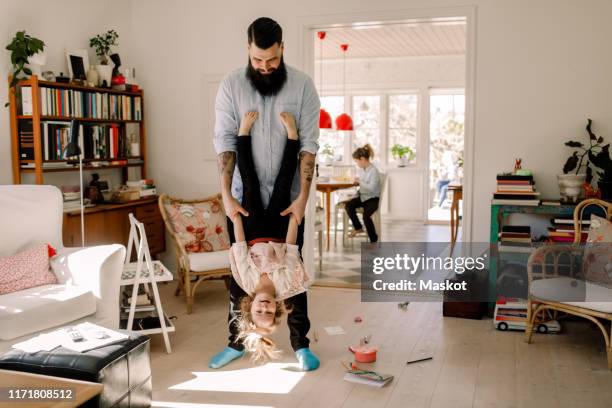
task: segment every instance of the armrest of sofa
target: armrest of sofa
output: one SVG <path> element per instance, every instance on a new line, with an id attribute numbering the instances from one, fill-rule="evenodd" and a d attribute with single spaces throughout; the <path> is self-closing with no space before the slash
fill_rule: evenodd
<path id="1" fill-rule="evenodd" d="M 96 299 L 96 311 L 95 315 L 96 323 L 108 328 L 117 329 L 119 325 L 119 305 L 120 283 L 126 251 L 123 245 L 114 244 L 83 248 L 63 248 L 59 250 L 57 256 L 51 260 L 51 267 L 61 283 L 84 287 L 91 291 Z"/>

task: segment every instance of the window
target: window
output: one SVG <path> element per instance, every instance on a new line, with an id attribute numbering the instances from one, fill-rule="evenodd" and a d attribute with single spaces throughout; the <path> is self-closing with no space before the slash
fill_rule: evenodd
<path id="1" fill-rule="evenodd" d="M 394 94 L 389 96 L 388 111 L 388 161 L 397 160 L 393 156 L 391 150 L 395 144 L 410 147 L 416 154 L 417 142 L 418 114 L 418 95 L 414 94 Z M 416 156 L 411 159 L 414 161 Z"/>
<path id="2" fill-rule="evenodd" d="M 352 115 L 354 131 L 352 140 L 351 153 L 357 148 L 361 147 L 367 143 L 374 149 L 374 155 L 373 162 L 380 162 L 380 153 L 381 139 L 380 134 L 381 120 L 381 106 L 380 102 L 381 98 L 379 95 L 369 95 L 367 96 L 353 96 L 352 101 L 353 111 Z"/>
<path id="3" fill-rule="evenodd" d="M 320 131 L 318 156 L 325 162 L 344 162 L 344 148 L 345 138 L 338 134 L 338 132 L 333 129 L 321 129 Z M 321 104 L 321 108 L 326 110 L 331 115 L 332 121 L 332 126 L 335 127 L 334 119 L 344 111 L 344 96 L 325 96 L 320 98 Z"/>

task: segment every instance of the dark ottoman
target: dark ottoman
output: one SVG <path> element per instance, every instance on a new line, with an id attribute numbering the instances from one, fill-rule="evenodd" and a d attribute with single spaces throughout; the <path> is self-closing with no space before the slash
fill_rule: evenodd
<path id="1" fill-rule="evenodd" d="M 89 407 L 149 407 L 151 403 L 152 390 L 149 348 L 149 337 L 131 334 L 129 338 L 116 343 L 83 353 L 79 353 L 60 347 L 48 352 L 43 351 L 30 354 L 13 349 L 0 357 L 0 369 L 20 371 L 93 382 L 105 384 L 102 394 L 82 406 Z"/>

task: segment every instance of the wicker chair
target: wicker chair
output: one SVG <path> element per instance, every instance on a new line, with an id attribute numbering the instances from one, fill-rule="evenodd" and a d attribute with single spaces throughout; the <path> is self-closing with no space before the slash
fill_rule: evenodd
<path id="1" fill-rule="evenodd" d="M 579 261 L 583 256 L 583 247 L 577 246 L 581 238 L 581 222 L 585 208 L 592 206 L 597 206 L 603 210 L 608 220 L 612 219 L 612 203 L 596 199 L 583 200 L 575 209 L 574 216 L 575 237 L 573 245 L 562 246 L 552 245 L 538 248 L 530 255 L 527 267 L 528 271 L 529 291 L 527 324 L 524 338 L 527 343 L 531 343 L 534 327 L 541 327 L 540 323 L 551 317 L 556 319 L 558 314 L 567 314 L 581 317 L 590 320 L 600 329 L 604 337 L 606 346 L 608 368 L 612 371 L 612 327 L 609 334 L 604 324 L 605 320 L 612 322 L 612 290 L 594 283 L 584 281 L 584 276 L 579 276 L 576 267 Z M 594 301 L 567 301 L 579 299 L 552 299 L 562 290 L 569 294 L 567 287 L 573 287 L 577 291 L 587 292 L 593 290 L 599 291 L 596 301 L 609 296 L 610 302 Z M 566 273 L 560 273 L 560 265 L 566 266 Z M 572 278 L 580 278 L 584 285 Z"/>
<path id="2" fill-rule="evenodd" d="M 229 250 L 224 250 L 208 252 L 189 253 L 181 242 L 178 235 L 170 221 L 166 206 L 173 204 L 195 204 L 209 201 L 216 198 L 221 201 L 220 194 L 203 199 L 189 200 L 184 200 L 164 194 L 159 197 L 159 207 L 166 227 L 172 238 L 176 250 L 178 273 L 178 285 L 175 292 L 175 296 L 179 295 L 181 291 L 185 294 L 188 314 L 192 313 L 194 295 L 197 288 L 200 283 L 207 280 L 218 279 L 224 279 L 227 288 L 229 286 L 229 277 L 231 273 L 229 261 Z M 196 281 L 191 281 L 194 276 Z"/>

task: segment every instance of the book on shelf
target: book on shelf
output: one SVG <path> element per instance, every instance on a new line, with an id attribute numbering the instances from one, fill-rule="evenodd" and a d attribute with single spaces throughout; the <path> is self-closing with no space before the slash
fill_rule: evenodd
<path id="1" fill-rule="evenodd" d="M 21 92 L 22 114 L 24 115 L 32 115 L 33 113 L 32 89 L 30 86 L 29 86 L 25 86 L 21 88 Z"/>
<path id="2" fill-rule="evenodd" d="M 535 183 L 532 175 L 517 175 L 508 173 L 506 174 L 497 174 L 496 181 L 497 187 L 493 195 L 492 205 L 512 205 L 537 206 L 540 202 L 538 197 L 540 193 L 535 190 Z"/>
<path id="3" fill-rule="evenodd" d="M 525 200 L 503 199 L 492 199 L 491 204 L 496 205 L 509 205 L 530 206 L 538 206 L 540 202 L 540 200 L 536 199 L 529 200 Z"/>
<path id="4" fill-rule="evenodd" d="M 134 95 L 119 95 L 105 92 L 89 91 L 73 89 L 64 89 L 52 88 L 41 86 L 41 115 L 46 116 L 111 120 L 142 120 L 142 101 L 140 96 Z M 32 115 L 31 110 L 30 113 L 24 113 L 24 115 Z"/>

